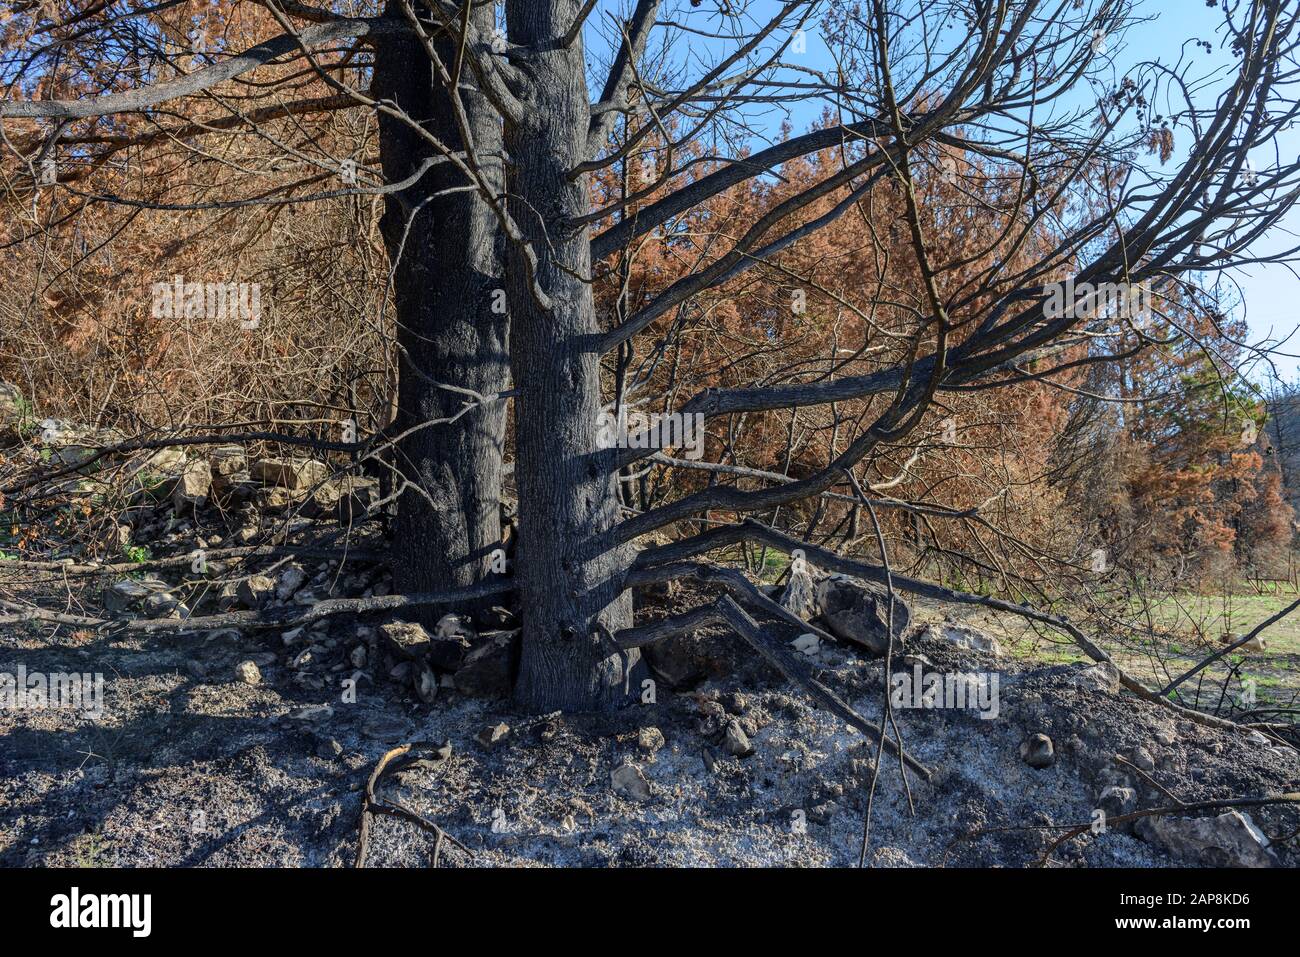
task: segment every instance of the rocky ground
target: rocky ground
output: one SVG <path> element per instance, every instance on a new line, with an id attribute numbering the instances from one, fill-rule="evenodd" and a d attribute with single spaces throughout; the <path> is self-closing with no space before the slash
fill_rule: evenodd
<path id="1" fill-rule="evenodd" d="M 516 715 L 507 700 L 519 624 L 508 609 L 420 625 L 395 612 L 347 615 L 275 628 L 228 626 L 143 635 L 74 619 L 0 625 L 0 674 L 102 673 L 103 713 L 94 718 L 69 709 L 0 707 L 0 865 L 350 866 L 355 862 L 365 784 L 382 755 L 412 741 L 419 761 L 382 778 L 378 795 L 438 824 L 467 849 L 444 845 L 442 866 L 852 865 L 858 858 L 876 747 L 766 666 L 721 626 L 649 646 L 649 671 L 637 704 L 605 717 Z M 868 861 L 879 866 L 1296 865 L 1296 807 L 1197 810 L 1127 822 L 1115 819 L 1143 808 L 1275 795 L 1300 789 L 1300 755 L 1284 741 L 1254 731 L 1209 729 L 1121 692 L 1106 667 L 1037 663 L 1010 655 L 952 607 L 915 605 L 896 651 L 893 679 L 965 675 L 963 689 L 986 692 L 952 707 L 899 707 L 895 718 L 909 752 L 932 772 L 928 783 L 886 754 L 872 804 Z M 199 465 L 181 458 L 166 464 L 173 476 L 146 484 L 109 528 L 112 549 L 58 568 L 0 561 L 0 595 L 14 608 L 31 601 L 86 619 L 179 621 L 219 613 L 298 614 L 331 597 L 383 597 L 392 586 L 381 566 L 363 557 L 383 543 L 365 513 L 378 491 L 361 479 L 338 480 L 310 462 L 248 462 L 229 449 Z M 863 715 L 879 722 L 887 685 L 884 661 L 861 643 L 822 641 L 768 619 L 825 683 Z M 373 817 L 368 864 L 428 867 L 435 839 L 408 819 Z M 850 581 L 803 594 L 822 626 L 849 638 L 871 597 Z M 657 590 L 637 594 L 639 623 L 678 612 L 711 597 L 699 590 Z M 312 535 L 311 558 L 245 549 L 303 542 Z M 1047 853 L 1065 824 L 1095 827 Z M 141 554 L 148 558 L 108 570 L 114 553 Z"/>

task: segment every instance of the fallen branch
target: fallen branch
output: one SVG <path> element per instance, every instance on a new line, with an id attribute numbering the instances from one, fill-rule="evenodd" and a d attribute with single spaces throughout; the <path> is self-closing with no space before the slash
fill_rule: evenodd
<path id="1" fill-rule="evenodd" d="M 0 617 L 0 625 L 32 621 L 44 621 L 95 629 L 104 629 L 126 634 L 186 633 L 231 628 L 261 629 L 296 626 L 340 614 L 362 614 L 422 606 L 455 604 L 508 593 L 514 589 L 513 581 L 503 580 L 444 591 L 350 599 L 328 599 L 304 608 L 277 608 L 231 612 L 183 619 L 141 619 L 123 620 L 91 618 L 55 612 L 35 606 L 23 606 L 0 600 L 0 609 L 11 613 Z"/>
<path id="2" fill-rule="evenodd" d="M 370 827 L 370 813 L 380 813 L 403 818 L 435 833 L 435 845 L 431 860 L 432 866 L 437 868 L 443 842 L 447 841 L 471 857 L 474 852 L 430 819 L 398 803 L 379 798 L 376 793 L 379 782 L 387 770 L 399 771 L 421 758 L 413 757 L 397 762 L 415 748 L 417 744 L 405 744 L 387 752 L 380 758 L 368 779 L 362 803 L 359 831 L 357 856 L 354 868 L 364 868 L 369 849 Z"/>
<path id="3" fill-rule="evenodd" d="M 71 562 L 45 562 L 12 560 L 0 561 L 0 571 L 14 570 L 51 572 L 69 576 L 87 576 L 125 573 L 190 566 L 194 559 L 194 549 L 190 553 L 136 562 L 132 561 L 103 564 L 78 564 Z M 267 557 L 282 555 L 314 559 L 329 559 L 364 562 L 382 562 L 388 558 L 386 552 L 374 550 L 283 545 L 252 545 L 215 549 L 203 549 L 205 559 L 212 561 L 240 558 Z"/>

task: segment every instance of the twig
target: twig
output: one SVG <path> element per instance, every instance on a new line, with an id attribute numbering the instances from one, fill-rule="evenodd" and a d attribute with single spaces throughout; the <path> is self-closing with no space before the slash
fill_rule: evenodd
<path id="1" fill-rule="evenodd" d="M 430 819 L 398 803 L 379 798 L 376 793 L 380 780 L 392 764 L 417 746 L 411 742 L 389 750 L 380 758 L 368 779 L 363 799 L 360 819 L 357 857 L 354 867 L 363 869 L 368 855 L 370 834 L 370 813 L 378 813 L 405 818 L 435 833 L 435 843 L 431 860 L 431 866 L 437 868 L 444 839 L 471 857 L 474 852 Z M 394 765 L 393 770 L 400 770 L 407 761 Z"/>

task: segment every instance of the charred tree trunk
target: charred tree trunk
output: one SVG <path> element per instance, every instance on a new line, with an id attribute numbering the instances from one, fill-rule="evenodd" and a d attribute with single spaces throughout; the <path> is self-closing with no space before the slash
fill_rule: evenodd
<path id="1" fill-rule="evenodd" d="M 392 261 L 400 376 L 395 435 L 419 429 L 401 440 L 393 459 L 403 478 L 414 486 L 401 493 L 394 533 L 394 580 L 399 592 L 416 592 L 473 584 L 490 574 L 492 551 L 501 544 L 500 498 L 506 407 L 504 400 L 474 408 L 451 424 L 423 425 L 462 412 L 467 395 L 438 387 L 445 384 L 489 395 L 509 388 L 508 331 L 497 223 L 486 201 L 475 191 L 442 192 L 466 186 L 470 179 L 452 163 L 440 162 L 407 189 L 388 195 L 381 230 Z M 384 37 L 376 54 L 372 94 L 394 102 L 451 150 L 466 150 L 445 89 L 416 37 L 407 34 Z M 493 192 L 498 194 L 502 178 L 500 117 L 467 77 L 460 84 L 474 151 Z M 381 113 L 379 133 L 383 169 L 387 182 L 404 181 L 439 152 L 404 121 Z M 476 26 L 490 34 L 494 24 L 491 5 L 475 9 Z M 452 62 L 455 50 L 444 48 L 444 62 Z"/>
<path id="2" fill-rule="evenodd" d="M 596 553 L 591 545 L 618 520 L 617 478 L 597 463 L 597 431 L 601 401 L 599 357 L 589 344 L 599 331 L 590 284 L 591 256 L 588 232 L 569 223 L 588 209 L 587 177 L 572 177 L 570 171 L 584 159 L 589 106 L 581 39 L 564 49 L 561 39 L 580 12 L 577 0 L 510 0 L 506 4 L 509 39 L 529 49 L 530 93 L 522 121 L 506 127 L 511 211 L 538 257 L 536 283 L 550 302 L 544 308 L 532 293 L 523 252 L 513 244 L 510 251 L 511 359 L 516 389 L 517 459 L 520 534 L 515 575 L 523 609 L 523 645 L 515 695 L 518 705 L 530 711 L 611 709 L 630 700 L 632 671 L 640 655 L 616 650 L 608 633 L 631 624 L 631 597 L 620 586 L 630 559 L 626 548 Z"/>

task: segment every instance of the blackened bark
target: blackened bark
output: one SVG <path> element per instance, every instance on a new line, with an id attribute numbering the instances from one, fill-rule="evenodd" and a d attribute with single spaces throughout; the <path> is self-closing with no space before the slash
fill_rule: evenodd
<path id="1" fill-rule="evenodd" d="M 515 702 L 528 711 L 607 710 L 630 701 L 640 690 L 630 682 L 638 651 L 619 651 L 608 634 L 631 624 L 631 597 L 619 587 L 630 560 L 626 546 L 593 555 L 591 545 L 618 520 L 617 476 L 596 466 L 600 387 L 598 355 L 582 346 L 599 331 L 590 287 L 590 244 L 587 230 L 566 225 L 588 209 L 586 177 L 570 178 L 569 171 L 584 159 L 589 107 L 581 40 L 564 50 L 558 43 L 580 12 L 577 0 L 508 0 L 506 7 L 509 40 L 535 52 L 529 59 L 530 91 L 521 122 L 506 126 L 511 210 L 539 258 L 537 283 L 551 301 L 548 309 L 538 305 L 530 291 L 523 253 L 510 247 L 511 359 L 516 389 L 517 447 L 520 534 L 515 575 L 523 609 L 523 642 Z"/>
<path id="2" fill-rule="evenodd" d="M 483 196 L 470 190 L 436 195 L 468 184 L 468 176 L 445 161 L 428 172 L 414 185 L 388 197 L 381 228 L 392 261 L 400 371 L 396 433 L 461 412 L 467 396 L 437 387 L 436 382 L 493 394 L 509 388 L 508 329 L 496 220 Z M 394 531 L 394 581 L 400 592 L 418 592 L 472 584 L 490 575 L 492 551 L 501 543 L 500 495 L 506 404 L 500 401 L 470 411 L 453 423 L 425 427 L 402 441 L 393 464 L 428 496 L 410 488 L 400 496 Z M 446 91 L 418 40 L 410 35 L 382 37 L 376 50 L 373 95 L 394 102 L 451 150 L 466 150 Z M 474 88 L 468 69 L 460 87 L 476 156 L 493 194 L 500 192 L 502 131 L 497 113 Z M 403 181 L 438 151 L 407 124 L 381 113 L 379 128 L 383 171 L 387 182 Z M 491 5 L 474 12 L 475 26 L 489 35 L 494 25 Z M 454 63 L 454 51 L 442 45 L 443 63 Z M 387 16 L 402 16 L 391 6 Z"/>

